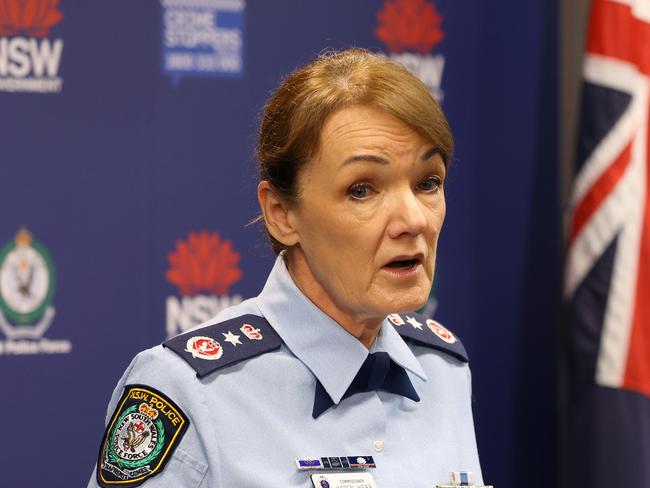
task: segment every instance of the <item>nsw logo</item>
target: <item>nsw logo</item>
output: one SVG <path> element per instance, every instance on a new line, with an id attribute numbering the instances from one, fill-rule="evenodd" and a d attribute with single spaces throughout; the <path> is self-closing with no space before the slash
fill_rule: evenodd
<path id="1" fill-rule="evenodd" d="M 442 27 L 443 16 L 437 11 L 434 3 L 423 0 L 385 0 L 384 8 L 377 13 L 378 25 L 375 31 L 375 36 L 385 44 L 389 52 L 388 56 L 403 65 L 423 82 L 428 87 L 430 92 L 438 101 L 442 103 L 443 95 L 441 85 L 445 59 L 442 54 L 431 54 L 432 49 L 444 39 L 444 33 Z"/>
<path id="2" fill-rule="evenodd" d="M 59 0 L 0 0 L 0 91 L 16 92 L 56 93 L 61 92 L 63 81 L 59 74 L 60 63 L 63 51 L 63 39 L 50 37 L 50 29 L 63 21 L 63 14 L 58 9 Z"/>
<path id="3" fill-rule="evenodd" d="M 50 326 L 55 315 L 55 310 L 52 304 L 55 287 L 55 272 L 53 263 L 48 251 L 43 245 L 33 239 L 32 235 L 26 228 L 22 228 L 13 240 L 0 249 L 0 330 L 8 340 L 0 342 L 0 354 L 30 354 L 69 353 L 72 347 L 69 340 L 46 340 L 43 336 Z"/>
<path id="4" fill-rule="evenodd" d="M 219 233 L 202 230 L 198 232 L 190 232 L 186 240 L 177 241 L 175 250 L 168 255 L 169 268 L 166 273 L 167 280 L 178 288 L 179 296 L 168 296 L 166 303 L 166 336 L 171 337 L 207 320 L 223 309 L 241 302 L 242 296 L 229 294 L 230 288 L 241 279 L 243 275 L 239 267 L 240 254 L 233 249 L 232 242 L 221 238 Z"/>

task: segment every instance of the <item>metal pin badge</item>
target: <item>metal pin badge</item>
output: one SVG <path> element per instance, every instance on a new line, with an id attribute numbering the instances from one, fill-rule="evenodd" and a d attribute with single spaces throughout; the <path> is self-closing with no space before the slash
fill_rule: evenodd
<path id="1" fill-rule="evenodd" d="M 467 486 L 474 485 L 474 476 L 472 471 L 453 471 L 451 474 L 451 484 L 454 485 Z"/>
<path id="2" fill-rule="evenodd" d="M 436 485 L 437 488 L 493 488 L 493 485 L 482 485 L 478 486 L 474 484 L 474 476 L 473 472 L 469 471 L 453 471 L 451 474 L 451 484 L 447 485 Z"/>

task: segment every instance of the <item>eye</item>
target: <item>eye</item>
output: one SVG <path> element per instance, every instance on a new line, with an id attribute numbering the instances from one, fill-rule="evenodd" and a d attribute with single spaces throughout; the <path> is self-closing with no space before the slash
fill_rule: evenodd
<path id="1" fill-rule="evenodd" d="M 442 179 L 439 176 L 433 175 L 428 177 L 427 177 L 417 185 L 417 188 L 422 191 L 432 193 L 436 191 L 441 187 L 443 183 Z"/>
<path id="2" fill-rule="evenodd" d="M 358 200 L 363 200 L 367 198 L 371 195 L 372 190 L 370 186 L 366 183 L 357 183 L 348 188 L 347 194 L 351 199 Z"/>

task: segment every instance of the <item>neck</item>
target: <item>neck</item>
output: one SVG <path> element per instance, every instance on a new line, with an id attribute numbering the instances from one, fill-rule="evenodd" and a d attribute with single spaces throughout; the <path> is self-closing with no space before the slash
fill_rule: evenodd
<path id="1" fill-rule="evenodd" d="M 285 252 L 285 263 L 294 282 L 305 296 L 311 300 L 317 307 L 336 322 L 348 332 L 359 340 L 369 350 L 379 334 L 384 317 L 372 317 L 357 313 L 353 313 L 340 304 L 343 300 L 336 300 L 314 276 L 304 254 L 300 248 L 297 246 Z"/>

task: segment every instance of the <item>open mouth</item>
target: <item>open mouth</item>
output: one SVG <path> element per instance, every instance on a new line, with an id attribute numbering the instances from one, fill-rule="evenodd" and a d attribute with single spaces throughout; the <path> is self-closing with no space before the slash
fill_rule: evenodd
<path id="1" fill-rule="evenodd" d="M 420 263 L 420 260 L 416 259 L 406 259 L 404 260 L 396 260 L 389 262 L 386 266 L 387 268 L 396 269 L 409 269 L 414 267 Z"/>

